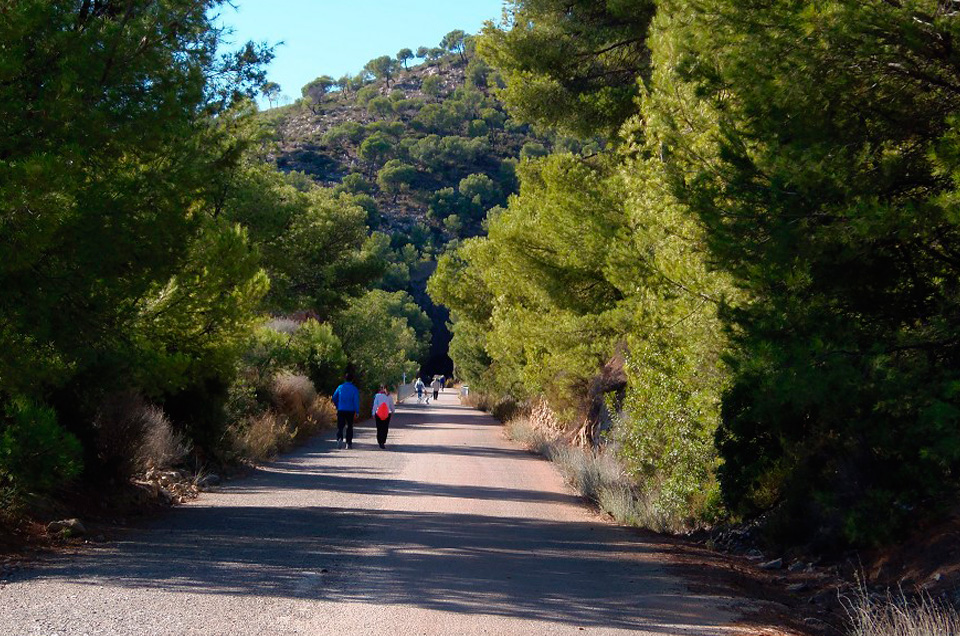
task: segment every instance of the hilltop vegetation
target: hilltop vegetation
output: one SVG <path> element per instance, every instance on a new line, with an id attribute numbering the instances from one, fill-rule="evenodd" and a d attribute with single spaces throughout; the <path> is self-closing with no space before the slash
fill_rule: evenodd
<path id="1" fill-rule="evenodd" d="M 368 209 L 370 228 L 390 235 L 393 245 L 401 248 L 408 243 L 427 256 L 440 253 L 448 242 L 482 233 L 487 210 L 504 205 L 509 195 L 516 191 L 515 170 L 518 158 L 544 155 L 558 142 L 580 147 L 580 141 L 534 134 L 530 126 L 510 118 L 492 91 L 501 81 L 499 75 L 474 55 L 474 38 L 454 30 L 444 40 L 442 49 L 419 48 L 423 63 L 410 67 L 411 49 L 403 49 L 395 60 L 386 55 L 371 61 L 360 73 L 335 80 L 323 75 L 302 88 L 303 98 L 291 106 L 270 110 L 266 115 L 276 130 L 277 148 L 275 158 L 282 170 L 302 172 L 317 182 L 360 197 Z"/>

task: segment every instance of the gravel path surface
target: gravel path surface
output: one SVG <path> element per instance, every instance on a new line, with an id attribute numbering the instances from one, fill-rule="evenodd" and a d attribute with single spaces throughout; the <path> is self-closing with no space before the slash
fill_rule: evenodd
<path id="1" fill-rule="evenodd" d="M 504 439 L 500 427 L 488 416 L 460 406 L 450 391 L 428 407 L 402 406 L 393 421 L 386 451 L 377 448 L 371 425 L 360 425 L 353 450 L 336 450 L 331 434 L 243 479 L 218 489 L 111 544 L 96 546 L 83 556 L 51 558 L 16 574 L 0 587 L 0 635 L 131 634 L 601 634 L 704 635 L 741 633 L 728 625 L 736 618 L 731 599 L 691 594 L 670 570 L 664 556 L 634 533 L 605 523 L 570 493 L 550 464 L 530 455 Z"/>

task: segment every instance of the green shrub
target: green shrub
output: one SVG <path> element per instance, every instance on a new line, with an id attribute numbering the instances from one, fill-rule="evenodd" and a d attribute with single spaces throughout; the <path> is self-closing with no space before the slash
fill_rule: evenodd
<path id="1" fill-rule="evenodd" d="M 373 185 L 362 175 L 358 173 L 350 173 L 343 177 L 340 185 L 335 187 L 335 191 L 340 192 L 344 192 L 355 195 L 360 194 L 370 194 L 373 190 Z"/>
<path id="2" fill-rule="evenodd" d="M 526 142 L 521 149 L 520 156 L 523 159 L 537 158 L 546 156 L 549 152 L 544 145 L 537 142 Z"/>
<path id="3" fill-rule="evenodd" d="M 379 88 L 375 85 L 368 85 L 358 90 L 355 96 L 358 103 L 366 105 L 371 100 L 379 95 Z"/>
<path id="4" fill-rule="evenodd" d="M 243 357 L 243 363 L 254 390 L 261 390 L 266 387 L 268 382 L 282 369 L 292 367 L 295 359 L 295 354 L 291 345 L 294 333 L 285 333 L 266 325 L 254 330 Z"/>
<path id="5" fill-rule="evenodd" d="M 341 342 L 330 325 L 310 319 L 302 324 L 293 339 L 293 346 L 295 350 L 296 366 L 307 375 L 319 391 L 330 394 L 335 388 L 347 363 Z"/>
<path id="6" fill-rule="evenodd" d="M 367 104 L 367 112 L 372 116 L 378 117 L 382 119 L 394 115 L 394 108 L 393 101 L 387 97 L 378 96 L 371 99 Z"/>
<path id="7" fill-rule="evenodd" d="M 82 451 L 80 443 L 75 436 L 66 431 L 58 424 L 56 413 L 51 409 L 20 398 L 9 403 L 0 422 L 0 491 L 4 490 L 17 496 L 32 494 L 42 495 L 50 492 L 79 474 L 82 466 Z"/>
<path id="8" fill-rule="evenodd" d="M 252 335 L 243 360 L 247 372 L 243 374 L 253 386 L 261 403 L 267 404 L 270 386 L 276 376 L 285 371 L 305 374 L 319 390 L 330 393 L 335 387 L 346 364 L 346 360 L 341 343 L 330 325 L 311 319 L 301 323 L 293 321 L 272 321 L 257 329 Z M 240 399 L 242 391 L 236 393 L 236 397 Z"/>

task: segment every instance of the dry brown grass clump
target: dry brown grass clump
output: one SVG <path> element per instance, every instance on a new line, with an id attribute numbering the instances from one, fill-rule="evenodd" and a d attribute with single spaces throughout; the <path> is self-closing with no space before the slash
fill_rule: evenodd
<path id="1" fill-rule="evenodd" d="M 112 396 L 102 404 L 94 421 L 94 427 L 97 433 L 97 445 L 98 455 L 105 469 L 115 477 L 126 479 L 150 469 L 164 469 L 179 463 L 190 450 L 182 435 L 176 432 L 163 411 L 159 408 L 148 403 L 136 393 L 127 392 Z"/>
<path id="2" fill-rule="evenodd" d="M 271 388 L 271 393 L 276 409 L 280 415 L 288 419 L 293 428 L 297 428 L 306 424 L 311 415 L 311 409 L 317 397 L 317 393 L 312 382 L 305 376 L 284 372 L 279 374 L 274 378 Z"/>
<path id="3" fill-rule="evenodd" d="M 485 394 L 475 392 L 471 392 L 466 395 L 462 395 L 460 399 L 462 405 L 479 410 L 489 412 L 493 407 L 493 402 L 490 397 Z"/>
<path id="4" fill-rule="evenodd" d="M 308 417 L 302 426 L 298 430 L 298 438 L 305 439 L 325 430 L 328 430 L 336 426 L 336 409 L 331 399 L 323 396 L 317 396 L 310 407 Z"/>
<path id="5" fill-rule="evenodd" d="M 236 451 L 241 458 L 253 462 L 267 461 L 291 446 L 296 436 L 296 431 L 291 429 L 286 418 L 272 411 L 267 411 L 259 415 L 250 417 L 234 433 Z"/>
<path id="6" fill-rule="evenodd" d="M 273 407 L 259 414 L 251 416 L 230 427 L 229 434 L 232 439 L 233 450 L 240 460 L 256 463 L 265 461 L 290 448 L 298 441 L 304 440 L 336 425 L 336 410 L 329 398 L 318 395 L 311 381 L 305 376 L 284 372 L 276 376 L 271 385 L 270 393 Z"/>
<path id="7" fill-rule="evenodd" d="M 505 428 L 508 436 L 535 453 L 551 457 L 555 446 L 559 446 L 558 439 L 562 431 L 562 427 L 553 412 L 544 401 L 539 401 L 525 412 L 521 412 L 506 421 Z"/>
<path id="8" fill-rule="evenodd" d="M 960 636 L 960 614 L 952 607 L 944 603 L 939 603 L 925 595 L 911 602 L 903 593 L 895 595 L 889 593 L 883 597 L 873 597 L 862 587 L 857 596 L 847 602 L 847 610 L 851 625 L 849 636 Z"/>

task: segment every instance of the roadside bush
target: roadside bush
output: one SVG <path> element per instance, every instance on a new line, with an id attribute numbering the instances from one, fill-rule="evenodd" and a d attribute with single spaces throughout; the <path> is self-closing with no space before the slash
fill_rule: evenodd
<path id="1" fill-rule="evenodd" d="M 51 409 L 19 398 L 11 402 L 0 420 L 0 499 L 7 501 L 31 494 L 43 495 L 50 492 L 79 474 L 82 467 L 82 451 L 80 443 L 75 436 L 66 431 L 58 424 L 55 412 Z"/>
<path id="2" fill-rule="evenodd" d="M 555 442 L 555 437 L 543 430 L 531 424 L 527 417 L 518 417 L 505 422 L 505 431 L 508 437 L 522 445 L 533 453 L 549 457 L 552 453 L 552 448 Z"/>
<path id="3" fill-rule="evenodd" d="M 505 429 L 508 436 L 535 453 L 549 457 L 553 454 L 554 447 L 563 443 L 557 440 L 562 432 L 562 426 L 545 401 L 541 400 L 536 402 L 528 409 L 522 412 L 519 411 L 505 422 Z"/>
<path id="4" fill-rule="evenodd" d="M 272 411 L 267 411 L 261 414 L 250 417 L 239 425 L 232 427 L 231 434 L 234 453 L 241 459 L 256 463 L 268 460 L 274 457 L 291 446 L 295 437 L 295 433 L 290 427 L 286 419 Z"/>
<path id="5" fill-rule="evenodd" d="M 855 598 L 847 601 L 847 612 L 851 627 L 848 636 L 960 636 L 960 613 L 948 605 L 939 603 L 928 597 L 924 596 L 916 601 L 910 601 L 902 594 L 895 596 L 891 594 L 879 599 L 871 597 L 865 590 L 861 590 Z"/>
<path id="6" fill-rule="evenodd" d="M 303 425 L 297 428 L 297 439 L 305 440 L 322 431 L 336 427 L 336 409 L 331 399 L 323 396 L 317 396 L 309 409 L 307 418 Z"/>
<path id="7" fill-rule="evenodd" d="M 302 324 L 293 339 L 294 352 L 296 367 L 308 376 L 317 390 L 326 393 L 331 393 L 339 383 L 340 375 L 348 362 L 340 340 L 329 324 L 310 319 Z"/>
<path id="8" fill-rule="evenodd" d="M 152 469 L 161 469 L 173 466 L 181 462 L 191 450 L 191 445 L 187 442 L 182 434 L 176 431 L 162 410 L 154 406 L 148 406 L 149 418 L 151 425 L 147 427 L 136 461 L 138 472 Z"/>
<path id="9" fill-rule="evenodd" d="M 175 432 L 169 420 L 161 409 L 148 403 L 139 395 L 128 392 L 113 396 L 106 400 L 99 410 L 94 421 L 97 454 L 104 476 L 126 481 L 136 474 L 151 468 L 166 468 L 182 460 L 189 450 L 182 435 Z"/>
<path id="10" fill-rule="evenodd" d="M 287 373 L 281 373 L 274 378 L 271 390 L 273 401 L 279 414 L 287 419 L 290 429 L 295 431 L 301 426 L 306 423 L 311 414 L 311 409 L 317 397 L 316 391 L 310 379 L 304 376 Z"/>
<path id="11" fill-rule="evenodd" d="M 707 338 L 671 340 L 671 346 L 652 346 L 645 342 L 637 345 L 626 366 L 630 382 L 612 433 L 620 456 L 644 496 L 663 518 L 680 519 L 687 518 L 706 519 L 711 517 L 719 505 L 720 494 L 715 472 L 719 462 L 714 444 L 714 436 L 719 420 L 720 390 L 723 379 L 714 358 L 691 350 Z"/>
<path id="12" fill-rule="evenodd" d="M 522 407 L 512 396 L 506 396 L 496 397 L 482 392 L 474 391 L 461 399 L 461 403 L 472 408 L 490 413 L 494 418 L 503 423 L 506 424 L 522 415 Z"/>
<path id="13" fill-rule="evenodd" d="M 274 320 L 256 330 L 250 339 L 243 361 L 247 371 L 245 375 L 249 378 L 261 402 L 268 403 L 266 397 L 277 374 L 286 371 L 308 376 L 315 387 L 324 392 L 332 391 L 346 362 L 341 343 L 329 325 L 311 319 L 301 323 L 289 320 Z"/>
<path id="14" fill-rule="evenodd" d="M 688 527 L 688 519 L 684 515 L 660 505 L 654 494 L 658 489 L 634 480 L 621 460 L 616 446 L 596 450 L 572 445 L 561 436 L 563 427 L 547 404 L 541 401 L 506 422 L 505 431 L 508 437 L 535 453 L 543 456 L 554 462 L 566 481 L 581 495 L 609 514 L 619 523 L 646 528 L 660 532 L 675 532 Z"/>
<path id="15" fill-rule="evenodd" d="M 491 415 L 498 420 L 502 422 L 506 422 L 518 415 L 521 407 L 514 398 L 508 396 L 502 398 L 497 401 L 490 410 Z"/>
<path id="16" fill-rule="evenodd" d="M 258 413 L 253 409 L 237 419 L 228 427 L 225 439 L 225 449 L 228 461 L 263 462 L 292 447 L 296 442 L 305 440 L 321 431 L 336 426 L 336 411 L 331 400 L 326 397 L 317 395 L 313 385 L 307 377 L 284 372 L 276 376 L 270 387 L 272 408 L 260 408 Z"/>
<path id="17" fill-rule="evenodd" d="M 291 345 L 295 332 L 288 333 L 273 329 L 269 323 L 253 332 L 243 356 L 242 363 L 250 379 L 254 389 L 261 394 L 271 380 L 281 369 L 292 367 L 294 359 L 294 352 Z"/>
<path id="18" fill-rule="evenodd" d="M 482 411 L 489 412 L 492 408 L 494 403 L 491 397 L 487 394 L 476 391 L 472 391 L 466 395 L 461 397 L 461 404 Z"/>

